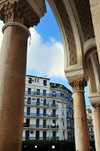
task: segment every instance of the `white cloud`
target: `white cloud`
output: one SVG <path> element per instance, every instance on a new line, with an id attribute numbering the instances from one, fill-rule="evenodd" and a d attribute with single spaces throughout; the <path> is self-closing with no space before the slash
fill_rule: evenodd
<path id="1" fill-rule="evenodd" d="M 32 45 L 28 45 L 27 62 L 27 68 L 32 71 L 33 70 L 37 71 L 39 75 L 47 75 L 49 77 L 58 77 L 65 78 L 64 75 L 64 62 L 63 45 L 59 42 L 57 42 L 57 40 L 53 38 L 52 38 L 47 42 L 45 44 L 42 42 L 42 38 L 37 32 L 34 28 L 30 28 L 31 34 L 31 44 Z M 3 25 L 4 25 L 2 21 L 0 21 L 0 47 L 1 49 L 2 37 L 3 37 L 2 30 Z M 28 44 L 29 44 L 30 38 L 29 39 Z"/>
<path id="2" fill-rule="evenodd" d="M 31 45 L 28 46 L 27 64 L 27 68 L 31 70 L 35 70 L 40 74 L 44 74 L 49 76 L 47 77 L 54 77 L 52 76 L 56 77 L 55 76 L 59 77 L 64 78 L 64 62 L 63 45 L 61 43 L 56 41 L 56 39 L 52 38 L 48 42 L 44 44 L 43 42 L 42 44 L 42 39 L 40 35 L 38 34 L 34 28 L 32 28 L 30 29 L 31 33 Z"/>

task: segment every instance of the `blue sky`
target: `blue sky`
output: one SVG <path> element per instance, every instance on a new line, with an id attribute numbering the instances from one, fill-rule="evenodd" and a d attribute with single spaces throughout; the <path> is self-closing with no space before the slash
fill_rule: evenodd
<path id="1" fill-rule="evenodd" d="M 34 27 L 35 31 L 39 34 L 41 43 L 42 43 L 42 47 L 41 45 L 40 49 L 45 46 L 48 46 L 44 49 L 50 49 L 51 45 L 55 44 L 56 43 L 62 44 L 62 40 L 58 26 L 54 16 L 50 7 L 49 6 L 49 5 L 46 1 L 46 4 L 47 12 L 43 18 L 42 17 L 39 24 L 37 24 L 39 25 Z M 50 80 L 51 82 L 60 83 L 64 85 L 72 91 L 72 89 L 68 84 L 67 80 L 64 76 L 64 72 L 63 74 L 63 78 L 61 74 L 60 76 L 58 71 L 58 74 L 54 75 L 53 74 L 49 74 L 48 71 L 46 72 L 46 67 L 45 69 L 42 73 L 40 70 L 41 69 L 34 68 L 34 65 L 31 69 L 27 64 L 27 70 L 26 74 L 31 75 L 45 77 L 43 76 L 48 75 L 46 76 L 52 80 Z M 44 54 L 46 58 L 46 65 L 47 63 L 47 58 L 50 57 L 52 58 L 53 57 L 53 52 L 55 57 L 54 59 L 59 56 L 55 54 L 60 54 L 56 52 L 58 52 L 57 47 L 56 50 L 52 52 L 52 54 L 49 54 L 49 57 L 47 52 L 51 51 L 49 50 L 44 51 L 47 53 Z M 88 91 L 86 86 L 85 91 L 86 91 L 85 95 L 86 105 L 90 105 L 90 103 L 88 97 Z M 54 71 L 57 66 L 57 64 L 55 65 L 53 61 L 52 67 L 53 66 L 55 67 L 53 71 L 52 72 Z M 60 60 L 64 60 L 63 55 L 61 59 L 60 57 Z M 60 66 L 59 68 L 59 72 L 61 70 Z M 48 70 L 50 66 L 48 64 Z M 55 40 L 53 41 L 53 43 L 51 39 Z M 33 45 L 33 49 L 35 49 L 34 47 Z M 63 61 L 63 65 L 64 67 L 64 63 Z M 31 43 L 32 45 L 32 40 Z M 35 48 L 38 49 L 40 48 Z M 29 49 L 28 52 L 30 51 Z M 40 54 L 41 55 L 42 51 Z M 33 62 L 34 64 L 34 59 Z M 62 47 L 61 49 L 63 49 Z M 34 53 L 34 50 L 33 51 Z M 40 59 L 41 61 L 41 58 Z M 31 63 L 32 65 L 32 62 Z M 59 64 L 58 65 L 59 67 Z"/>
<path id="2" fill-rule="evenodd" d="M 35 76 L 44 77 L 46 74 L 47 76 L 47 77 L 51 79 L 50 81 L 55 83 L 59 83 L 64 85 L 72 91 L 72 89 L 68 84 L 67 80 L 64 75 L 64 56 L 62 40 L 59 29 L 53 14 L 47 2 L 46 3 L 47 12 L 43 18 L 41 18 L 40 22 L 37 27 L 36 25 L 34 28 L 30 28 L 31 36 L 31 40 L 29 38 L 28 43 L 27 63 L 26 75 L 31 75 Z M 90 103 L 88 99 L 88 92 L 86 87 L 85 89 L 86 93 L 85 94 L 86 101 L 86 105 L 90 105 Z M 0 32 L 0 44 L 1 46 L 2 38 L 3 36 L 1 30 Z M 0 21 L 0 29 L 1 29 L 3 25 L 2 21 Z M 29 41 L 31 41 L 31 43 L 29 46 Z"/>

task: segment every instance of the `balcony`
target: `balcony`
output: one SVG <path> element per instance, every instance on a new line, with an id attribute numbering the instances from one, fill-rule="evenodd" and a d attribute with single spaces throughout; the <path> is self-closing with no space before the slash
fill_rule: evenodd
<path id="1" fill-rule="evenodd" d="M 51 107 L 58 107 L 58 104 L 51 104 Z"/>
<path id="2" fill-rule="evenodd" d="M 22 139 L 23 141 L 28 140 L 49 140 L 49 137 L 22 137 Z"/>
<path id="3" fill-rule="evenodd" d="M 44 117 L 48 117 L 49 115 L 48 114 L 36 113 L 30 113 L 24 112 L 24 116 L 33 116 Z"/>
<path id="4" fill-rule="evenodd" d="M 74 131 L 74 128 L 70 127 L 67 127 L 68 130 Z"/>
<path id="5" fill-rule="evenodd" d="M 72 118 L 68 116 L 66 118 L 70 120 L 74 121 L 74 118 Z"/>
<path id="6" fill-rule="evenodd" d="M 65 108 L 73 112 L 73 109 L 68 106 Z"/>
<path id="7" fill-rule="evenodd" d="M 24 127 L 34 128 L 38 128 L 42 129 L 43 128 L 47 128 L 48 130 L 49 126 L 50 125 L 39 125 L 29 124 L 23 123 L 23 127 L 26 128 Z"/>
<path id="8" fill-rule="evenodd" d="M 29 105 L 40 106 L 45 106 L 49 107 L 49 103 L 41 103 L 33 102 L 29 102 L 25 101 L 24 103 L 25 105 Z"/>
<path id="9" fill-rule="evenodd" d="M 42 96 L 55 97 L 62 98 L 67 100 L 71 102 L 72 104 L 73 102 L 73 100 L 68 98 L 65 94 L 65 96 L 62 96 L 57 94 L 53 95 L 52 93 L 43 93 L 37 92 L 25 91 L 25 95 L 26 94 L 38 95 Z"/>
<path id="10" fill-rule="evenodd" d="M 52 126 L 51 124 L 51 128 L 56 129 L 60 128 L 59 127 L 59 125 Z"/>
<path id="11" fill-rule="evenodd" d="M 51 114 L 51 117 L 55 117 L 58 118 L 58 114 Z"/>

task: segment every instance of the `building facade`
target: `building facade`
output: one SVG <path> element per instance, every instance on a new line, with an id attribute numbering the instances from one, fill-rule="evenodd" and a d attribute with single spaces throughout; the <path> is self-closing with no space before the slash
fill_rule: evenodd
<path id="1" fill-rule="evenodd" d="M 72 92 L 64 86 L 60 84 L 52 83 L 50 83 L 50 79 L 46 78 L 47 77 L 44 78 L 32 76 L 26 76 L 25 92 L 24 111 L 23 130 L 23 140 L 51 140 L 49 139 L 56 140 L 62 140 L 66 139 L 73 140 L 74 138 L 74 124 L 73 109 L 73 105 Z"/>
<path id="2" fill-rule="evenodd" d="M 93 121 L 92 108 L 90 106 L 86 106 L 87 119 L 88 127 L 89 135 L 89 139 L 94 141 L 94 134 Z"/>

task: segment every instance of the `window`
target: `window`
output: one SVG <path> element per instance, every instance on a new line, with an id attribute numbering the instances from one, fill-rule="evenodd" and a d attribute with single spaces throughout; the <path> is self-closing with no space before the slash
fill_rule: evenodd
<path id="1" fill-rule="evenodd" d="M 40 114 L 40 110 L 41 109 L 37 108 L 37 116 L 41 115 Z"/>
<path id="2" fill-rule="evenodd" d="M 31 94 L 31 88 L 28 88 L 28 94 Z"/>
<path id="3" fill-rule="evenodd" d="M 43 95 L 46 96 L 46 90 L 43 90 Z"/>
<path id="4" fill-rule="evenodd" d="M 27 107 L 27 115 L 30 115 L 30 107 Z"/>
<path id="5" fill-rule="evenodd" d="M 31 98 L 28 97 L 27 104 L 31 104 Z"/>
<path id="6" fill-rule="evenodd" d="M 43 109 L 43 116 L 46 116 L 46 109 Z"/>
<path id="7" fill-rule="evenodd" d="M 40 100 L 41 99 L 37 98 L 37 105 L 40 105 Z"/>
<path id="8" fill-rule="evenodd" d="M 39 79 L 37 79 L 37 83 L 39 83 Z"/>
<path id="9" fill-rule="evenodd" d="M 47 80 L 43 80 L 43 85 L 46 86 L 47 86 Z"/>
<path id="10" fill-rule="evenodd" d="M 36 127 L 39 127 L 39 119 L 36 119 Z"/>
<path id="11" fill-rule="evenodd" d="M 28 83 L 32 84 L 32 78 L 29 78 Z"/>
<path id="12" fill-rule="evenodd" d="M 46 128 L 46 120 L 43 120 L 43 128 Z"/>
<path id="13" fill-rule="evenodd" d="M 63 122 L 63 127 L 64 125 L 64 120 Z"/>
<path id="14" fill-rule="evenodd" d="M 40 89 L 37 89 L 37 94 L 40 95 Z"/>
<path id="15" fill-rule="evenodd" d="M 46 103 L 46 99 L 45 98 L 43 104 L 45 107 Z"/>

